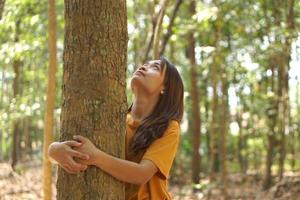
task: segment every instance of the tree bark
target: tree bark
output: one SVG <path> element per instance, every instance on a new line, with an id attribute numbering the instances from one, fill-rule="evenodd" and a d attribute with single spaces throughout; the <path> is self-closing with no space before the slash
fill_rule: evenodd
<path id="1" fill-rule="evenodd" d="M 199 152 L 201 141 L 201 131 L 200 133 L 201 127 L 200 111 L 199 104 L 199 90 L 197 84 L 197 73 L 196 69 L 195 50 L 195 40 L 194 35 L 192 31 L 191 30 L 188 34 L 188 56 L 190 67 L 189 71 L 190 75 L 190 86 L 191 104 L 192 120 L 191 118 L 192 134 L 192 180 L 194 184 L 198 184 L 200 179 L 199 174 L 200 174 L 201 158 Z M 196 11 L 195 10 L 196 3 L 194 0 L 190 3 L 189 7 L 189 11 L 192 16 Z"/>
<path id="2" fill-rule="evenodd" d="M 278 66 L 278 116 L 278 121 L 279 139 L 280 137 L 278 146 L 279 148 L 279 167 L 278 172 L 279 178 L 281 181 L 283 174 L 284 170 L 285 150 L 285 146 L 286 122 L 285 116 L 286 110 L 286 106 L 287 104 L 285 99 L 286 93 L 284 83 L 285 85 L 285 67 L 286 67 L 282 57 L 280 56 L 278 60 L 279 61 Z"/>
<path id="3" fill-rule="evenodd" d="M 13 168 L 14 170 L 18 160 L 19 142 L 19 126 L 18 128 L 19 119 L 15 119 L 13 123 L 13 135 L 12 148 L 12 152 L 11 156 L 12 158 L 11 162 L 12 170 Z M 20 89 L 19 83 L 20 79 L 20 73 L 21 61 L 16 58 L 13 63 L 13 68 L 15 76 L 13 80 L 13 97 L 15 101 L 15 105 L 17 105 L 17 101 Z M 16 28 L 14 42 L 17 43 L 19 42 L 20 26 L 20 20 L 17 20 L 15 24 Z"/>
<path id="4" fill-rule="evenodd" d="M 300 130 L 300 123 L 298 119 L 299 119 L 300 113 L 300 102 L 299 104 L 300 95 L 299 88 L 300 84 L 297 76 L 296 78 L 297 82 L 296 87 L 296 103 L 295 101 L 296 108 L 296 112 L 298 116 L 293 123 L 296 125 L 297 129 L 293 130 L 291 133 L 290 148 L 291 146 L 291 159 L 290 163 L 292 171 L 295 172 L 296 161 L 297 157 L 296 152 L 297 141 L 300 139 L 297 140 L 297 131 L 299 136 Z"/>
<path id="5" fill-rule="evenodd" d="M 127 110 L 126 93 L 126 75 L 127 43 L 128 39 L 127 30 L 127 24 L 126 1 L 120 0 L 103 0 L 88 2 L 81 0 L 77 1 L 65 0 L 65 45 L 63 58 L 64 63 L 62 93 L 61 136 L 61 141 L 72 139 L 73 135 L 78 134 L 82 135 L 90 139 L 94 143 L 96 147 L 111 155 L 125 159 L 125 122 Z M 59 169 L 57 185 L 58 191 L 58 200 L 66 199 L 83 200 L 97 199 L 106 200 L 123 200 L 125 196 L 123 183 L 92 165 L 86 171 L 77 175 L 71 175 Z"/>
<path id="6" fill-rule="evenodd" d="M 211 109 L 212 113 L 210 125 L 210 167 L 209 165 L 210 172 L 209 176 L 211 181 L 215 180 L 215 174 L 219 169 L 219 165 L 218 144 L 218 133 L 219 129 L 218 120 L 219 114 L 218 116 L 219 98 L 217 91 L 218 87 L 219 77 L 217 76 L 219 69 L 221 61 L 220 62 L 221 53 L 219 48 L 220 48 L 218 43 L 219 43 L 221 31 L 220 22 L 220 13 L 217 13 L 217 18 L 214 23 L 214 44 L 215 50 L 213 53 L 213 61 L 210 73 L 211 80 L 211 84 L 213 91 L 212 101 L 211 105 Z M 218 6 L 218 1 L 214 1 L 215 6 Z"/>
<path id="7" fill-rule="evenodd" d="M 168 26 L 166 34 L 164 36 L 162 41 L 159 55 L 163 55 L 167 44 L 169 39 L 172 35 L 173 31 L 172 30 L 176 16 L 180 6 L 182 4 L 182 0 L 177 0 L 175 4 L 174 9 L 172 15 L 170 19 L 170 22 Z"/>
<path id="8" fill-rule="evenodd" d="M 245 148 L 245 138 L 242 125 L 242 119 L 240 111 L 237 111 L 236 116 L 236 120 L 238 124 L 239 128 L 238 143 L 237 147 L 238 153 L 237 151 L 238 156 L 238 160 L 240 167 L 241 172 L 244 173 L 246 172 L 245 163 L 245 156 L 243 152 L 245 151 L 244 146 Z"/>
<path id="9" fill-rule="evenodd" d="M 5 0 L 0 0 L 0 21 L 2 19 L 2 15 L 4 10 Z"/>
<path id="10" fill-rule="evenodd" d="M 267 111 L 269 132 L 267 136 L 268 140 L 268 144 L 266 161 L 265 172 L 265 176 L 263 182 L 263 189 L 265 190 L 269 189 L 272 183 L 272 173 L 273 157 L 273 153 L 275 144 L 275 139 L 276 131 L 275 133 L 277 120 L 278 105 L 278 101 L 275 95 L 274 95 L 269 97 L 269 107 Z M 269 58 L 269 65 L 271 69 L 272 73 L 270 84 L 271 91 L 275 94 L 276 94 L 275 87 L 275 69 L 272 59 L 273 58 Z"/>
<path id="11" fill-rule="evenodd" d="M 156 26 L 157 21 L 160 11 L 157 11 L 159 12 L 153 14 L 152 21 L 152 28 L 151 35 L 149 37 L 149 41 L 147 42 L 147 46 L 146 46 L 144 58 L 143 57 L 142 63 L 144 63 L 148 60 L 151 48 L 153 43 L 154 37 Z M 156 7 L 155 6 L 157 3 L 158 2 L 154 1 L 154 6 L 152 7 Z M 155 12 L 153 11 L 148 11 L 151 12 Z M 150 6 L 149 7 L 150 9 Z"/>
<path id="12" fill-rule="evenodd" d="M 220 120 L 221 124 L 220 133 L 220 157 L 221 163 L 220 161 L 221 167 L 221 179 L 222 185 L 221 190 L 222 188 L 222 194 L 225 200 L 226 199 L 228 198 L 227 189 L 227 163 L 226 165 L 227 159 L 227 145 L 228 123 L 229 118 L 228 97 L 228 92 L 229 84 L 226 80 L 226 76 L 225 65 L 223 65 L 222 68 L 221 80 L 222 86 L 221 111 L 222 109 Z"/>
<path id="13" fill-rule="evenodd" d="M 161 6 L 160 12 L 159 12 L 156 24 L 154 33 L 153 46 L 153 59 L 159 59 L 160 55 L 159 52 L 160 46 L 160 35 L 162 23 L 165 12 L 168 2 L 168 0 L 162 0 L 160 4 Z"/>
<path id="14" fill-rule="evenodd" d="M 43 200 L 51 200 L 52 193 L 52 189 L 51 182 L 52 184 L 51 168 L 51 164 L 47 155 L 49 145 L 52 141 L 53 135 L 53 115 L 55 99 L 55 85 L 56 81 L 55 77 L 56 71 L 56 21 L 55 4 L 55 0 L 48 0 L 48 37 L 49 59 L 48 81 L 47 90 L 47 94 L 45 107 L 44 122 L 44 131 L 43 154 Z"/>

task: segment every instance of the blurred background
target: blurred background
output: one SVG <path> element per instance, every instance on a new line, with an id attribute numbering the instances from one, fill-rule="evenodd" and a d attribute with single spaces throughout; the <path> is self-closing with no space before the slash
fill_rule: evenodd
<path id="1" fill-rule="evenodd" d="M 181 125 L 181 141 L 170 177 L 169 190 L 175 199 L 298 199 L 300 194 L 300 181 L 299 177 L 300 163 L 300 55 L 300 0 L 195 0 L 160 0 L 127 0 L 128 26 L 128 81 L 135 68 L 151 58 L 154 32 L 160 13 L 163 15 L 160 31 L 160 53 L 174 63 L 182 75 L 185 87 L 185 108 L 184 119 Z M 0 9 L 2 16 L 0 23 L 0 199 L 42 199 L 42 157 L 45 104 L 49 62 L 48 41 L 48 25 L 47 2 L 37 0 L 6 0 L 4 7 L 1 0 Z M 62 82 L 62 59 L 64 35 L 64 0 L 56 0 L 57 40 L 57 63 L 54 120 L 54 140 L 58 139 L 60 127 L 61 88 Z M 53 170 L 53 180 L 55 180 L 55 170 Z M 129 94 L 128 103 L 132 102 Z"/>

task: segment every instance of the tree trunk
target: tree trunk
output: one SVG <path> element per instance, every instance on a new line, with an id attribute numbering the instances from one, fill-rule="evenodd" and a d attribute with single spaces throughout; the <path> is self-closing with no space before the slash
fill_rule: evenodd
<path id="1" fill-rule="evenodd" d="M 160 4 L 161 6 L 161 7 L 157 20 L 154 33 L 153 46 L 153 59 L 159 59 L 160 55 L 159 52 L 160 46 L 160 34 L 162 22 L 165 12 L 168 2 L 168 0 L 162 0 Z"/>
<path id="2" fill-rule="evenodd" d="M 55 97 L 55 85 L 56 81 L 55 77 L 56 71 L 56 21 L 55 4 L 55 0 L 48 0 L 48 37 L 49 59 L 48 81 L 47 90 L 47 94 L 45 107 L 44 122 L 44 127 L 43 160 L 43 200 L 51 200 L 52 193 L 52 189 L 51 185 L 52 181 L 51 170 L 51 164 L 47 155 L 49 145 L 52 141 L 53 135 L 53 116 Z"/>
<path id="3" fill-rule="evenodd" d="M 209 166 L 210 162 L 210 154 L 211 156 L 210 147 L 210 129 L 209 118 L 209 114 L 210 104 L 208 96 L 208 89 L 207 91 L 208 85 L 208 80 L 206 77 L 205 80 L 203 84 L 205 85 L 205 95 L 203 97 L 204 104 L 205 110 L 205 123 L 206 125 L 205 130 L 206 128 L 205 136 L 206 142 L 205 140 L 207 151 L 207 156 L 206 154 L 207 161 L 206 159 L 207 167 L 203 168 L 203 172 L 204 171 L 204 169 L 207 174 L 210 170 Z"/>
<path id="4" fill-rule="evenodd" d="M 280 137 L 279 152 L 280 153 L 279 160 L 279 179 L 281 180 L 283 176 L 284 170 L 284 163 L 286 151 L 285 142 L 286 144 L 286 135 L 289 135 L 290 123 L 290 115 L 289 92 L 289 68 L 291 49 L 291 45 L 294 33 L 294 0 L 288 0 L 286 10 L 287 10 L 286 15 L 287 30 L 285 31 L 288 33 L 285 38 L 285 42 L 280 41 L 282 46 L 282 51 L 279 57 L 279 68 L 278 72 L 279 84 L 278 88 L 280 103 L 280 111 L 279 115 L 280 133 L 281 139 Z"/>
<path id="5" fill-rule="evenodd" d="M 299 119 L 300 113 L 300 107 L 299 100 L 300 98 L 299 93 L 300 95 L 299 88 L 300 84 L 299 83 L 298 77 L 296 77 L 297 82 L 296 87 L 296 99 L 295 97 L 296 112 L 298 117 L 295 118 L 295 122 L 293 122 L 297 128 L 298 129 L 294 129 L 291 133 L 290 147 L 291 149 L 291 159 L 290 163 L 292 171 L 295 172 L 296 159 L 297 159 L 296 155 L 297 137 L 297 133 L 296 135 L 297 131 L 299 135 L 300 131 L 300 123 L 298 119 Z"/>
<path id="6" fill-rule="evenodd" d="M 18 122 L 16 119 L 13 126 L 13 138 L 12 145 L 11 166 L 14 171 L 15 169 L 15 167 L 18 161 L 19 145 L 18 146 L 19 142 L 19 131 Z"/>
<path id="7" fill-rule="evenodd" d="M 20 137 L 19 133 L 19 119 L 14 119 L 13 126 L 13 139 L 12 144 L 11 165 L 12 169 L 15 169 L 15 167 L 18 161 L 19 145 L 19 141 Z M 15 101 L 15 105 L 17 105 L 17 101 L 19 93 L 19 85 L 20 69 L 21 63 L 19 60 L 15 60 L 13 63 L 13 67 L 15 76 L 13 82 L 13 97 Z M 19 22 L 20 21 L 16 22 L 16 33 L 15 42 L 17 43 L 19 39 L 18 38 Z"/>
<path id="8" fill-rule="evenodd" d="M 190 67 L 190 78 L 191 82 L 190 83 L 191 105 L 192 119 L 191 118 L 192 133 L 192 180 L 194 184 L 198 184 L 200 179 L 199 174 L 200 174 L 201 158 L 199 152 L 201 140 L 201 131 L 200 133 L 201 127 L 200 111 L 199 104 L 199 90 L 197 84 L 197 73 L 196 69 L 195 50 L 195 39 L 192 31 L 191 30 L 188 34 L 188 56 Z M 195 14 L 195 9 L 196 3 L 194 0 L 190 2 L 189 8 L 190 14 L 193 15 Z"/>
<path id="9" fill-rule="evenodd" d="M 172 35 L 173 31 L 172 30 L 176 16 L 180 6 L 182 4 L 182 0 L 177 0 L 175 4 L 174 9 L 172 15 L 170 19 L 170 22 L 168 26 L 166 34 L 164 36 L 162 41 L 159 55 L 163 55 L 167 44 L 169 39 Z"/>
<path id="10" fill-rule="evenodd" d="M 211 80 L 211 84 L 213 91 L 212 101 L 211 105 L 211 109 L 212 113 L 210 125 L 210 168 L 210 176 L 209 174 L 210 180 L 215 180 L 215 174 L 219 169 L 219 165 L 218 144 L 218 133 L 219 129 L 218 120 L 219 114 L 218 116 L 219 99 L 217 91 L 218 83 L 219 82 L 218 77 L 218 73 L 221 61 L 220 62 L 221 53 L 219 48 L 220 48 L 218 43 L 219 41 L 221 32 L 220 27 L 220 16 L 219 12 L 218 15 L 214 25 L 215 26 L 214 35 L 214 42 L 215 50 L 213 53 L 213 62 L 211 68 L 210 74 Z M 214 2 L 214 3 L 217 7 L 218 2 Z"/>
<path id="11" fill-rule="evenodd" d="M 278 105 L 278 101 L 274 94 L 273 96 L 269 96 L 269 107 L 267 111 L 268 121 L 269 132 L 267 136 L 268 140 L 268 144 L 266 162 L 265 171 L 265 175 L 263 183 L 263 189 L 265 190 L 269 189 L 272 183 L 272 174 L 273 156 L 275 137 L 276 131 L 275 133 L 276 127 L 277 117 Z M 269 58 L 269 66 L 271 66 L 272 75 L 271 78 L 271 91 L 275 94 L 276 94 L 275 89 L 275 70 L 272 62 L 272 58 Z"/>
<path id="12" fill-rule="evenodd" d="M 0 0 L 0 21 L 2 19 L 2 15 L 4 10 L 5 0 Z"/>
<path id="13" fill-rule="evenodd" d="M 90 139 L 94 143 L 96 147 L 116 157 L 125 158 L 125 122 L 127 110 L 126 93 L 126 75 L 127 43 L 128 39 L 127 30 L 127 24 L 126 1 L 112 0 L 103 0 L 88 2 L 81 0 L 77 1 L 65 0 L 65 34 L 64 63 L 62 93 L 61 136 L 62 141 L 72 139 L 73 135 L 78 134 L 82 135 Z M 79 200 L 101 199 L 104 200 L 123 200 L 125 196 L 124 184 L 120 181 L 102 171 L 94 166 L 90 166 L 86 171 L 77 175 L 71 175 L 59 169 L 57 185 L 58 193 L 58 200 L 66 199 Z"/>
<path id="14" fill-rule="evenodd" d="M 284 59 L 281 54 L 279 54 L 278 63 L 278 113 L 278 117 L 279 145 L 278 143 L 279 149 L 279 164 L 278 162 L 279 167 L 278 172 L 279 180 L 281 180 L 283 175 L 284 168 L 285 150 L 285 143 L 286 121 L 285 117 L 286 109 L 286 102 L 285 98 L 286 94 L 284 83 L 285 84 L 285 67 Z"/>
<path id="15" fill-rule="evenodd" d="M 24 118 L 24 137 L 25 149 L 25 153 L 26 155 L 30 155 L 30 156 L 32 155 L 31 142 L 31 137 L 29 129 L 30 117 L 28 116 Z"/>
<path id="16" fill-rule="evenodd" d="M 149 12 L 149 13 L 153 12 L 154 14 L 153 13 L 152 20 L 152 30 L 150 35 L 149 36 L 149 37 L 145 51 L 145 53 L 144 57 L 142 61 L 142 63 L 145 63 L 148 59 L 151 48 L 153 43 L 154 37 L 156 26 L 157 21 L 160 11 L 160 10 L 156 13 L 154 13 L 154 8 L 155 8 L 157 3 L 155 0 L 154 3 L 153 10 L 147 12 Z M 149 5 L 149 8 L 151 8 L 153 7 Z"/>
<path id="17" fill-rule="evenodd" d="M 240 111 L 239 110 L 236 114 L 236 120 L 238 124 L 239 128 L 238 143 L 237 147 L 238 151 L 237 152 L 238 156 L 238 160 L 240 167 L 241 172 L 244 173 L 246 172 L 245 165 L 245 161 L 244 163 L 245 157 L 243 156 L 245 156 L 243 152 L 245 151 L 244 146 L 245 148 L 245 139 L 242 124 L 242 119 Z"/>
<path id="18" fill-rule="evenodd" d="M 229 84 L 226 80 L 226 76 L 225 65 L 222 66 L 222 71 L 221 78 L 222 86 L 221 111 L 221 116 L 220 120 L 221 124 L 220 133 L 220 157 L 221 163 L 220 161 L 221 166 L 221 170 L 222 194 L 225 200 L 228 198 L 227 193 L 227 163 L 226 165 L 227 157 L 227 139 L 226 139 L 228 132 L 229 111 L 228 104 L 228 90 Z"/>

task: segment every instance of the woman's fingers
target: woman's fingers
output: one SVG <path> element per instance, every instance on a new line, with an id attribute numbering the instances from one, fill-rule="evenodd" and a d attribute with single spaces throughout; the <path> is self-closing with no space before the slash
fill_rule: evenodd
<path id="1" fill-rule="evenodd" d="M 71 161 L 70 159 L 70 166 L 74 172 L 75 171 L 79 172 L 85 170 L 86 170 L 87 166 L 76 162 L 72 159 Z"/>
<path id="2" fill-rule="evenodd" d="M 77 147 L 81 145 L 82 145 L 82 143 L 74 140 L 71 140 L 63 142 L 65 144 L 71 147 Z"/>
<path id="3" fill-rule="evenodd" d="M 76 174 L 87 169 L 87 166 L 82 164 L 76 163 L 75 161 L 71 160 L 68 161 L 68 162 L 61 165 L 62 168 L 66 171 L 71 174 Z"/>
<path id="4" fill-rule="evenodd" d="M 82 153 L 78 151 L 74 150 L 70 149 L 72 150 L 69 150 L 71 156 L 86 160 L 90 159 L 89 158 L 89 155 Z"/>
<path id="5" fill-rule="evenodd" d="M 84 142 L 88 140 L 88 139 L 80 135 L 74 135 L 73 138 L 74 139 L 77 141 L 82 142 Z"/>
<path id="6" fill-rule="evenodd" d="M 69 165 L 65 164 L 60 166 L 66 171 L 71 174 L 76 174 L 76 170 L 75 172 Z"/>

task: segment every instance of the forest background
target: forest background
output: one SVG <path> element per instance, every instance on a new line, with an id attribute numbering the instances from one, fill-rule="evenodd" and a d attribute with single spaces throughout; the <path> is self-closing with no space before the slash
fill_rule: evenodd
<path id="1" fill-rule="evenodd" d="M 293 198 L 299 195 L 300 145 L 300 26 L 300 2 L 295 0 L 205 0 L 201 1 L 179 0 L 150 0 L 127 0 L 128 43 L 127 74 L 127 88 L 131 75 L 135 69 L 147 60 L 152 59 L 155 52 L 152 47 L 156 28 L 160 26 L 159 38 L 160 38 L 159 52 L 175 64 L 183 78 L 185 89 L 184 97 L 185 103 L 184 119 L 181 125 L 181 140 L 170 178 L 170 190 L 175 199 L 222 199 L 260 199 Z M 41 199 L 44 119 L 49 63 L 48 34 L 48 6 L 46 2 L 35 0 L 6 0 L 4 7 L 1 0 L 0 7 L 0 82 L 0 196 L 6 199 Z M 59 139 L 61 104 L 64 38 L 64 1 L 58 0 L 55 3 L 57 30 L 57 62 L 53 133 L 55 141 Z M 129 104 L 132 98 L 127 91 Z M 57 175 L 53 169 L 53 181 Z M 268 193 L 273 186 L 273 192 Z M 284 186 L 284 191 L 279 189 Z"/>

